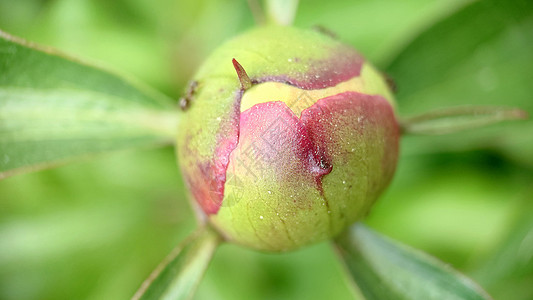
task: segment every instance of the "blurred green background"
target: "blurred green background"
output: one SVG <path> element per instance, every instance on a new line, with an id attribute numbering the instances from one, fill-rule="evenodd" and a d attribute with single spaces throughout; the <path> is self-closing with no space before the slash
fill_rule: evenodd
<path id="1" fill-rule="evenodd" d="M 141 283 L 170 250 L 196 227 L 172 150 L 168 148 L 121 152 L 51 170 L 17 176 L 0 181 L 0 299 L 129 299 Z M 511 123 L 443 137 L 406 137 L 402 142 L 402 153 L 395 180 L 366 220 L 376 230 L 434 255 L 474 278 L 498 300 L 533 298 L 533 121 Z M 533 10 L 527 1 L 408 0 L 404 1 L 307 1 L 303 0 L 296 18 L 296 27 L 322 25 L 338 34 L 340 39 L 354 46 L 397 81 L 400 114 L 407 115 L 433 108 L 464 104 L 493 104 L 519 106 L 533 114 Z M 188 79 L 203 59 L 224 40 L 255 25 L 245 1 L 211 0 L 16 0 L 0 0 L 0 29 L 131 74 L 173 97 L 178 99 Z M 218 250 L 195 299 L 353 299 L 341 267 L 328 243 L 324 243 L 283 255 L 258 253 L 226 244 Z"/>

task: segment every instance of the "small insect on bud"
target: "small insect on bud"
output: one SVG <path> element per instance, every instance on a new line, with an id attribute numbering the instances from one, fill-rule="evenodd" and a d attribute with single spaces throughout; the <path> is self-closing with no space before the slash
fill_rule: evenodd
<path id="1" fill-rule="evenodd" d="M 184 111 L 188 109 L 190 102 L 193 100 L 194 94 L 198 85 L 198 81 L 191 81 L 189 84 L 185 95 L 179 99 L 179 105 L 180 109 Z"/>
<path id="2" fill-rule="evenodd" d="M 178 137 L 178 157 L 185 181 L 195 204 L 213 226 L 229 241 L 264 251 L 287 251 L 334 237 L 351 224 L 366 215 L 377 198 L 390 182 L 396 166 L 398 153 L 399 128 L 394 111 L 394 99 L 383 76 L 352 48 L 321 32 L 284 27 L 271 27 L 265 26 L 248 32 L 228 42 L 215 51 L 202 66 L 193 79 L 199 83 L 185 116 L 185 126 Z"/>

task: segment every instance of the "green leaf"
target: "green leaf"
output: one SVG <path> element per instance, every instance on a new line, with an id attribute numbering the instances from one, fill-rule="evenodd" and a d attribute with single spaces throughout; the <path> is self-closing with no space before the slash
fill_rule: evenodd
<path id="1" fill-rule="evenodd" d="M 336 244 L 338 251 L 345 262 L 348 270 L 360 291 L 367 300 L 393 299 L 418 300 L 438 300 L 445 299 L 450 300 L 455 299 L 459 300 L 490 299 L 488 295 L 472 281 L 438 260 L 423 253 L 383 237 L 361 224 L 356 224 L 337 239 Z"/>
<path id="2" fill-rule="evenodd" d="M 483 48 L 497 48 L 498 41 L 511 31 L 515 30 L 517 42 L 528 36 L 522 36 L 522 25 L 530 21 L 533 15 L 533 3 L 524 0 L 512 1 L 486 0 L 484 1 L 476 1 L 437 23 L 420 34 L 392 60 L 387 69 L 400 83 L 399 95 L 404 97 L 412 94 L 424 88 L 430 87 L 448 77 L 456 68 L 482 54 Z M 511 60 L 513 58 L 507 55 L 501 59 Z M 488 60 L 484 63 L 492 63 L 493 61 Z M 494 49 L 493 51 L 503 50 L 505 49 Z"/>
<path id="3" fill-rule="evenodd" d="M 186 240 L 172 252 L 150 276 L 142 285 L 131 300 L 137 300 L 166 299 L 170 300 L 191 299 L 197 286 L 202 278 L 217 247 L 221 241 L 220 235 L 210 228 L 206 226 L 201 228 Z"/>
<path id="4" fill-rule="evenodd" d="M 406 134 L 443 134 L 452 133 L 474 128 L 483 127 L 488 125 L 511 120 L 527 119 L 528 115 L 524 110 L 508 108 L 484 106 L 463 106 L 437 110 L 411 117 L 402 119 L 402 132 Z"/>
<path id="5" fill-rule="evenodd" d="M 130 80 L 63 56 L 51 49 L 46 49 L 27 43 L 0 31 L 0 179 L 14 174 L 52 166 L 79 158 L 108 151 L 136 147 L 147 147 L 171 142 L 177 127 L 177 112 L 171 100 L 159 94 L 144 88 Z"/>
<path id="6" fill-rule="evenodd" d="M 513 217 L 502 239 L 498 245 L 491 250 L 487 256 L 482 258 L 483 264 L 474 274 L 475 278 L 486 287 L 496 299 L 528 300 L 533 299 L 533 290 L 531 287 L 531 280 L 533 277 L 533 218 L 531 218 L 531 214 L 533 206 L 530 200 L 533 195 L 533 190 L 523 194 L 524 201 Z"/>
<path id="7" fill-rule="evenodd" d="M 472 2 L 448 17 L 441 20 L 414 38 L 411 43 L 398 53 L 385 70 L 396 81 L 398 88 L 398 106 L 402 114 L 415 114 L 444 107 L 468 105 L 489 105 L 515 107 L 525 110 L 531 115 L 533 111 L 533 86 L 530 81 L 533 76 L 533 8 L 533 2 L 525 0 L 511 1 L 486 0 Z M 533 131 L 533 119 L 525 122 L 515 122 L 444 137 L 408 137 L 404 142 L 403 153 L 407 155 L 447 151 L 463 151 L 482 148 L 492 148 L 519 161 L 533 166 L 533 157 L 530 153 L 533 146 L 533 135 L 527 133 Z"/>
<path id="8" fill-rule="evenodd" d="M 288 26 L 292 24 L 296 15 L 298 8 L 298 0 L 266 0 L 266 12 L 268 21 L 275 24 Z"/>
<path id="9" fill-rule="evenodd" d="M 390 1 L 337 1 L 307 0 L 300 2 L 295 23 L 302 27 L 310 27 L 318 25 L 324 26 L 335 34 L 343 41 L 357 48 L 367 59 L 381 69 L 385 65 L 390 62 L 394 55 L 415 37 L 424 28 L 461 7 L 466 3 L 472 2 L 472 0 L 458 0 L 438 1 L 416 0 Z"/>

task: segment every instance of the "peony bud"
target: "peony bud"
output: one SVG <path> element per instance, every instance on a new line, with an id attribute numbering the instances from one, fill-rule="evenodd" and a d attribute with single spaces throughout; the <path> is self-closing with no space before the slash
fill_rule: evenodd
<path id="1" fill-rule="evenodd" d="M 213 226 L 230 241 L 253 248 L 268 251 L 286 251 L 333 237 L 366 214 L 393 176 L 398 154 L 399 127 L 394 114 L 394 99 L 383 77 L 352 48 L 320 32 L 284 27 L 261 27 L 248 32 L 227 42 L 212 54 L 194 77 L 194 91 L 188 91 L 189 102 L 183 129 L 178 138 L 178 155 L 185 181 L 197 206 Z"/>

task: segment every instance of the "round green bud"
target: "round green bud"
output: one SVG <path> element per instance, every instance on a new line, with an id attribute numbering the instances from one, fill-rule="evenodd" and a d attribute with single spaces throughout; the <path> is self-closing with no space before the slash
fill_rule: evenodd
<path id="1" fill-rule="evenodd" d="M 394 111 L 394 99 L 382 75 L 352 48 L 323 33 L 286 27 L 261 27 L 234 38 L 216 50 L 199 69 L 187 94 L 183 129 L 178 138 L 178 158 L 187 185 L 196 206 L 206 218 L 227 240 L 256 249 L 268 251 L 287 251 L 334 237 L 348 226 L 366 215 L 377 198 L 391 180 L 396 166 L 398 152 L 399 128 Z"/>

